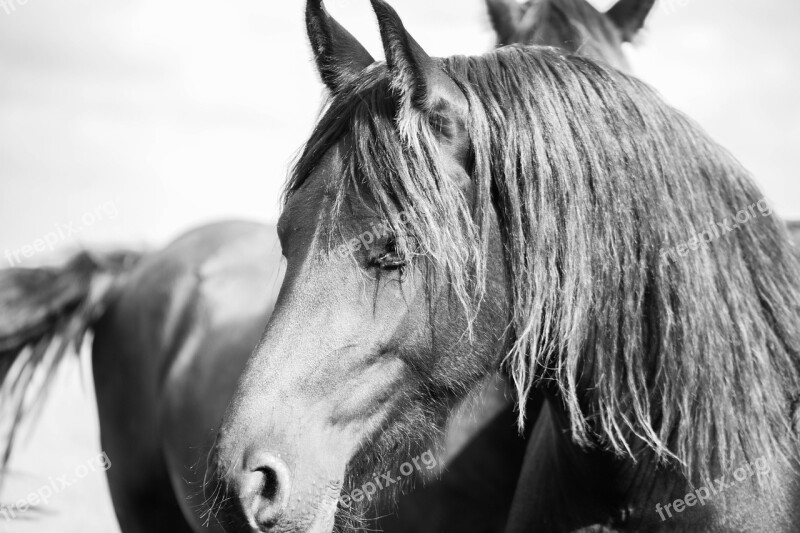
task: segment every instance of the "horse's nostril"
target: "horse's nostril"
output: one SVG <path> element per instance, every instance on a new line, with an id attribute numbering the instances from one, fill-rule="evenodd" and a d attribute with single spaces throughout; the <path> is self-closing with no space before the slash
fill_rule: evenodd
<path id="1" fill-rule="evenodd" d="M 279 490 L 278 479 L 278 475 L 272 467 L 265 466 L 257 469 L 263 476 L 262 486 L 260 492 L 263 499 L 271 501 L 275 500 Z"/>
<path id="2" fill-rule="evenodd" d="M 259 454 L 252 464 L 249 473 L 245 474 L 246 480 L 244 485 L 243 502 L 251 524 L 264 532 L 277 525 L 286 508 L 290 491 L 290 479 L 288 468 L 281 460 L 270 454 Z"/>

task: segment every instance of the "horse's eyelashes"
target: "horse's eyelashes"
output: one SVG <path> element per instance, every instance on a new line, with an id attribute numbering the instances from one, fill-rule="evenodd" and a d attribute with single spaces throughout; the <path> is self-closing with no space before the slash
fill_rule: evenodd
<path id="1" fill-rule="evenodd" d="M 397 270 L 403 268 L 407 264 L 406 259 L 395 253 L 387 253 L 378 258 L 378 263 L 381 268 L 385 270 Z"/>
<path id="2" fill-rule="evenodd" d="M 407 264 L 407 260 L 404 255 L 398 251 L 397 242 L 394 237 L 390 237 L 385 241 L 383 252 L 371 258 L 369 262 L 371 267 L 378 268 L 385 271 L 391 271 L 402 270 Z"/>

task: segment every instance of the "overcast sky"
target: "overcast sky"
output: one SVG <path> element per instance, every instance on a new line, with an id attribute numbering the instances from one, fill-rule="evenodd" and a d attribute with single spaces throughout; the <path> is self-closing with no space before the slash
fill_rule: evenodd
<path id="1" fill-rule="evenodd" d="M 302 0 L 94 0 L 5 0 L 9 13 L 0 5 L 0 252 L 18 249 L 50 234 L 59 250 L 100 243 L 161 245 L 194 225 L 222 218 L 276 219 L 278 212 L 277 198 L 291 159 L 307 137 L 319 109 L 323 89 L 314 71 L 304 30 Z M 636 72 L 662 92 L 668 100 L 701 123 L 754 173 L 766 194 L 783 216 L 800 218 L 798 159 L 800 148 L 800 2 L 793 0 L 661 0 L 649 22 L 649 31 L 632 55 Z M 398 0 L 394 3 L 412 34 L 433 55 L 485 52 L 493 43 L 482 0 Z M 329 0 L 329 9 L 379 58 L 382 50 L 368 0 Z M 612 2 L 594 2 L 603 9 Z"/>

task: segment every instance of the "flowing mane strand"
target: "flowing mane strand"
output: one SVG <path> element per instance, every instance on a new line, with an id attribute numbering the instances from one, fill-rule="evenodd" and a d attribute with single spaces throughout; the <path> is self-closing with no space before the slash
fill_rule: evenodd
<path id="1" fill-rule="evenodd" d="M 635 79 L 588 60 L 548 48 L 507 47 L 479 57 L 455 57 L 441 60 L 442 69 L 461 87 L 470 104 L 468 130 L 472 145 L 474 197 L 466 198 L 438 165 L 433 121 L 421 113 L 400 115 L 382 64 L 366 70 L 357 84 L 333 99 L 300 158 L 286 190 L 287 197 L 300 188 L 322 156 L 337 143 L 343 151 L 344 171 L 331 178 L 336 201 L 330 215 L 335 226 L 349 191 L 368 191 L 382 217 L 405 211 L 407 224 L 391 224 L 398 235 L 414 235 L 417 251 L 446 272 L 467 311 L 473 314 L 483 296 L 491 212 L 497 210 L 511 283 L 513 315 L 510 327 L 514 344 L 504 360 L 517 388 L 521 420 L 529 390 L 543 378 L 556 383 L 570 419 L 573 439 L 636 458 L 643 447 L 660 460 L 679 465 L 692 480 L 703 479 L 744 459 L 793 460 L 797 441 L 791 426 L 791 408 L 800 388 L 797 315 L 800 308 L 798 265 L 781 221 L 752 210 L 764 201 L 745 170 L 686 117 L 665 105 L 651 89 Z M 688 253 L 675 253 L 713 223 L 723 223 L 748 208 L 754 217 Z"/>

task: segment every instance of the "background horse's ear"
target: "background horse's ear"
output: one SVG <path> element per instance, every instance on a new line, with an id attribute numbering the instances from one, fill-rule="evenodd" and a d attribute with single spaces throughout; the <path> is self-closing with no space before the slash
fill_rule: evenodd
<path id="1" fill-rule="evenodd" d="M 649 13 L 655 4 L 655 0 L 620 0 L 610 9 L 606 13 L 607 15 L 622 32 L 623 40 L 631 43 L 642 28 Z"/>
<path id="2" fill-rule="evenodd" d="M 400 18 L 393 8 L 383 0 L 370 0 L 377 16 L 386 59 L 392 78 L 392 87 L 400 95 L 402 111 L 411 108 L 423 111 L 430 111 L 442 103 L 461 104 L 466 110 L 466 98 L 455 83 L 407 32 Z"/>
<path id="3" fill-rule="evenodd" d="M 351 34 L 329 15 L 323 4 L 322 0 L 308 0 L 306 10 L 306 22 L 308 34 L 313 50 L 318 68 L 323 81 L 334 95 L 344 86 L 349 83 L 368 66 L 375 61 L 365 48 Z"/>
<path id="4" fill-rule="evenodd" d="M 523 15 L 523 8 L 517 0 L 487 0 L 488 13 L 494 30 L 498 38 L 498 45 L 502 46 L 513 43 L 518 27 Z"/>

